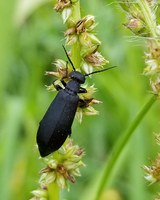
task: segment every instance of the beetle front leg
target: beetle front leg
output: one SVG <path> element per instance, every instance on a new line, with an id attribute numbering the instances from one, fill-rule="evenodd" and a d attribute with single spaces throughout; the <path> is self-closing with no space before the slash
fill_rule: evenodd
<path id="1" fill-rule="evenodd" d="M 59 85 L 58 84 L 56 85 L 53 81 L 52 85 L 53 83 L 54 88 L 58 91 L 62 90 L 63 88 Z"/>
<path id="2" fill-rule="evenodd" d="M 58 91 L 64 89 L 59 85 L 54 83 L 54 80 L 52 83 L 55 89 Z M 66 82 L 62 79 L 61 82 L 64 87 L 66 86 Z"/>
<path id="3" fill-rule="evenodd" d="M 87 90 L 84 88 L 80 87 L 80 89 L 78 93 L 87 93 Z"/>
<path id="4" fill-rule="evenodd" d="M 94 99 L 92 98 L 88 99 L 79 99 L 78 107 L 83 108 L 85 108 L 89 106 L 89 103 Z M 84 88 L 80 87 L 80 89 L 78 93 L 87 93 L 87 90 Z"/>
<path id="5" fill-rule="evenodd" d="M 66 86 L 66 82 L 62 79 L 61 78 L 61 82 L 64 87 Z"/>

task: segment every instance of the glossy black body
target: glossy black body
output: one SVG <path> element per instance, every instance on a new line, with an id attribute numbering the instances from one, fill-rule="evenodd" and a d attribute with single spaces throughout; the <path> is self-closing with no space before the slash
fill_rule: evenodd
<path id="1" fill-rule="evenodd" d="M 39 150 L 41 156 L 44 157 L 57 150 L 62 146 L 66 139 L 71 133 L 71 128 L 76 112 L 78 106 L 79 98 L 78 93 L 83 91 L 80 90 L 83 89 L 79 86 L 85 82 L 85 75 L 84 75 L 77 71 L 72 71 L 69 75 L 71 79 L 66 85 L 64 89 L 60 89 L 57 95 L 50 105 L 46 113 L 40 123 L 39 126 L 37 134 L 37 142 Z"/>

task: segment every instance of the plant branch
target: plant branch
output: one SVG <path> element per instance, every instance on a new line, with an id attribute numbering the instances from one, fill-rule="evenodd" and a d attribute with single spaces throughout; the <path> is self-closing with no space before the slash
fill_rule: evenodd
<path id="1" fill-rule="evenodd" d="M 140 123 L 152 106 L 156 100 L 157 99 L 156 96 L 152 96 L 142 108 L 135 118 L 129 126 L 127 130 L 123 133 L 116 145 L 115 145 L 113 150 L 110 155 L 109 159 L 107 159 L 105 164 L 101 178 L 96 191 L 95 194 L 94 200 L 98 200 L 105 186 L 108 185 L 110 179 L 114 170 L 114 168 L 120 157 L 129 140 Z"/>
<path id="2" fill-rule="evenodd" d="M 60 190 L 59 186 L 55 183 L 51 183 L 50 185 L 49 183 L 48 190 L 48 194 L 49 200 L 59 200 L 60 199 L 59 196 Z"/>

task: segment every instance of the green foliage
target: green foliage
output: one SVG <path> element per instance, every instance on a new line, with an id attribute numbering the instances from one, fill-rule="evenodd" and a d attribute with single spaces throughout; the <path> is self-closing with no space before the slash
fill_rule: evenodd
<path id="1" fill-rule="evenodd" d="M 18 9 L 18 3 L 14 0 L 6 1 L 2 0 L 0 4 L 0 67 L 1 71 L 0 86 L 0 92 L 1 96 L 0 103 L 1 107 L 0 118 L 0 146 L 0 195 L 3 200 L 25 200 L 31 197 L 30 191 L 34 190 L 37 186 L 38 172 L 42 168 L 35 141 L 38 124 L 51 101 L 52 101 L 56 93 L 50 93 L 45 89 L 45 85 L 49 85 L 53 80 L 49 77 L 45 77 L 43 72 L 54 69 L 53 62 L 58 58 L 66 59 L 65 55 L 62 48 L 64 27 L 58 14 L 53 11 L 51 2 L 39 1 L 38 5 L 24 6 Z M 96 15 L 96 20 L 99 24 L 96 28 L 98 36 L 102 42 L 101 51 L 110 62 L 110 65 L 118 65 L 116 69 L 93 76 L 88 82 L 93 83 L 98 90 L 96 94 L 96 98 L 104 102 L 100 105 L 96 105 L 96 109 L 100 111 L 100 116 L 85 116 L 81 124 L 75 121 L 73 127 L 73 140 L 86 149 L 86 161 L 87 167 L 82 170 L 82 177 L 79 178 L 76 184 L 71 184 L 70 188 L 70 192 L 64 191 L 62 195 L 63 199 L 75 200 L 86 199 L 91 199 L 93 191 L 93 186 L 97 181 L 99 174 L 102 170 L 105 162 L 109 155 L 113 147 L 124 131 L 150 96 L 148 79 L 142 75 L 144 63 L 143 56 L 144 51 L 143 46 L 143 41 L 136 38 L 127 30 L 122 25 L 125 15 L 117 4 L 112 1 L 107 1 L 103 0 L 99 1 L 81 1 L 82 13 Z M 159 124 L 158 120 L 159 112 L 157 103 L 149 112 L 136 130 L 120 160 L 116 165 L 116 172 L 111 181 L 110 186 L 114 192 L 120 195 L 121 199 L 132 200 L 138 199 L 143 200 L 153 198 L 156 186 L 148 187 L 143 178 L 143 171 L 141 167 L 148 162 L 148 158 L 153 156 L 150 152 L 155 152 L 156 148 L 152 132 L 157 132 L 159 128 Z M 116 196 L 115 200 L 119 200 Z"/>

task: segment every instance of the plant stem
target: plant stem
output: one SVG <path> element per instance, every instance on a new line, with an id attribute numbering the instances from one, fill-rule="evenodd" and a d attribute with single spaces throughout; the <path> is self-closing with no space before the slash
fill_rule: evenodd
<path id="1" fill-rule="evenodd" d="M 156 100 L 157 99 L 156 96 L 152 96 L 142 108 L 128 128 L 122 135 L 112 151 L 112 152 L 110 155 L 109 159 L 107 159 L 105 164 L 101 178 L 96 191 L 95 194 L 94 200 L 98 200 L 105 186 L 108 185 L 110 179 L 115 167 L 117 162 L 121 155 L 125 147 L 128 143 L 129 140 L 133 134 L 134 131 L 140 123 L 144 117 Z"/>
<path id="2" fill-rule="evenodd" d="M 51 183 L 50 185 L 49 183 L 48 190 L 48 196 L 49 198 L 47 199 L 52 200 L 59 200 L 60 199 L 59 196 L 59 192 L 60 190 L 57 184 L 55 183 Z"/>
<path id="3" fill-rule="evenodd" d="M 153 15 L 149 6 L 147 2 L 145 1 L 147 0 L 140 0 L 138 1 L 138 5 L 139 5 L 142 12 L 143 13 L 146 25 L 147 25 L 151 35 L 151 37 L 155 37 L 155 38 L 157 37 L 156 30 L 155 32 L 156 28 L 155 19 L 153 19 Z"/>
<path id="4" fill-rule="evenodd" d="M 81 18 L 80 7 L 80 3 L 78 0 L 77 2 L 73 7 L 72 16 L 75 22 L 78 22 Z"/>
<path id="5" fill-rule="evenodd" d="M 76 43 L 72 45 L 72 57 L 71 57 L 76 69 L 80 68 L 81 59 L 80 50 L 80 45 L 78 40 Z M 80 4 L 78 0 L 77 2 L 74 6 L 73 8 L 73 12 L 72 16 L 75 22 L 78 22 L 81 18 L 80 8 Z"/>

